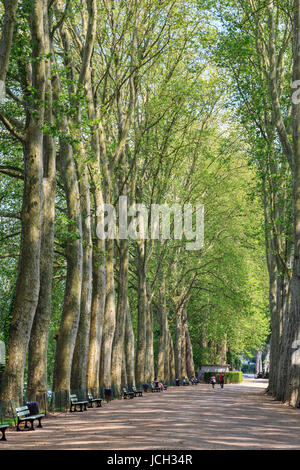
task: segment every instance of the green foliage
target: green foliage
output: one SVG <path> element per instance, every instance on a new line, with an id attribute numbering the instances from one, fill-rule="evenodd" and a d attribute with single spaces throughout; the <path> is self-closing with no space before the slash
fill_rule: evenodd
<path id="1" fill-rule="evenodd" d="M 150 208 L 151 203 L 205 204 L 205 245 L 200 251 L 190 252 L 185 249 L 186 240 L 154 241 L 146 244 L 147 266 L 147 280 L 150 290 L 154 319 L 154 347 L 156 364 L 159 344 L 160 326 L 156 316 L 160 308 L 158 265 L 166 278 L 166 297 L 169 325 L 174 340 L 177 300 L 186 291 L 188 323 L 196 365 L 205 362 L 218 362 L 224 348 L 229 350 L 236 363 L 242 354 L 262 347 L 269 337 L 268 280 L 265 258 L 265 241 L 263 204 L 260 198 L 264 182 L 272 180 L 283 211 L 282 217 L 277 219 L 278 231 L 287 234 L 289 227 L 291 182 L 276 141 L 267 144 L 253 122 L 253 113 L 261 120 L 265 109 L 271 112 L 271 104 L 259 90 L 265 83 L 256 68 L 258 57 L 254 54 L 255 38 L 245 35 L 237 6 L 231 1 L 222 2 L 223 26 L 218 29 L 209 27 L 211 18 L 219 27 L 219 2 L 200 1 L 172 2 L 151 2 L 117 2 L 111 12 L 104 2 L 98 2 L 97 38 L 91 62 L 94 99 L 98 107 L 95 121 L 89 119 L 85 88 L 77 87 L 82 59 L 81 43 L 84 17 L 78 2 L 70 1 L 64 26 L 71 29 L 70 54 L 65 54 L 58 28 L 54 29 L 53 74 L 59 77 L 62 89 L 53 104 L 55 119 L 53 123 L 44 122 L 44 134 L 56 138 L 58 163 L 55 223 L 55 253 L 52 298 L 52 314 L 49 332 L 48 365 L 48 384 L 52 383 L 57 333 L 59 328 L 65 290 L 67 265 L 66 246 L 80 237 L 68 215 L 66 200 L 59 167 L 61 140 L 72 146 L 79 182 L 81 165 L 87 165 L 90 177 L 94 177 L 91 163 L 95 161 L 91 140 L 94 128 L 102 124 L 106 145 L 101 154 L 101 172 L 106 163 L 111 166 L 118 145 L 120 112 L 130 105 L 132 79 L 136 85 L 135 107 L 132 113 L 126 143 L 126 165 L 122 160 L 113 168 L 110 188 L 114 201 L 119 195 L 118 180 L 124 172 L 132 198 Z M 8 98 L 3 106 L 3 113 L 10 119 L 17 119 L 23 128 L 36 99 L 34 86 L 26 81 L 26 70 L 33 61 L 28 22 L 29 1 L 22 1 L 18 11 L 7 85 L 18 99 Z M 10 320 L 10 309 L 16 282 L 21 223 L 18 218 L 1 217 L 0 237 L 1 249 L 0 337 L 7 338 Z M 23 157 L 21 144 L 1 125 L 0 164 L 19 168 L 19 178 L 5 176 L 0 180 L 1 212 L 21 213 L 23 193 Z M 136 341 L 138 322 L 137 266 L 136 244 L 132 240 L 130 249 L 129 301 Z M 247 97 L 247 107 L 236 87 L 231 74 L 232 70 L 238 71 L 242 95 Z M 58 128 L 62 117 L 69 120 L 70 133 L 64 133 Z M 107 195 L 107 183 L 102 173 L 96 182 Z M 276 167 L 272 169 L 263 167 L 267 156 Z M 143 21 L 135 22 L 135 9 L 140 9 Z M 232 372 L 227 380 L 240 381 L 239 373 Z M 118 245 L 115 254 L 116 282 L 118 277 Z M 288 89 L 285 85 L 282 99 L 287 100 Z M 84 146 L 83 157 L 78 151 L 79 142 Z M 91 213 L 95 216 L 95 204 L 92 199 Z"/>

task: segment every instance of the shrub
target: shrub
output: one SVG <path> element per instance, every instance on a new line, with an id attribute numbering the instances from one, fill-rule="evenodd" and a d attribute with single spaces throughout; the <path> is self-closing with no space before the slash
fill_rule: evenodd
<path id="1" fill-rule="evenodd" d="M 224 372 L 224 376 L 225 384 L 233 383 L 241 383 L 243 379 L 242 376 L 242 372 L 240 371 L 231 371 L 227 372 Z M 210 383 L 211 376 L 215 376 L 216 378 L 217 383 L 219 383 L 219 379 L 220 373 L 210 372 L 204 372 L 204 379 L 205 383 Z"/>

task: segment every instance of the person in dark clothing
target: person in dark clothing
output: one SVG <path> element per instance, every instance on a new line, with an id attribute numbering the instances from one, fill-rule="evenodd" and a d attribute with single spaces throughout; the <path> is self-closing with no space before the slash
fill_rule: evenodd
<path id="1" fill-rule="evenodd" d="M 221 389 L 222 388 L 224 388 L 224 375 L 222 372 L 219 377 L 219 381 Z"/>

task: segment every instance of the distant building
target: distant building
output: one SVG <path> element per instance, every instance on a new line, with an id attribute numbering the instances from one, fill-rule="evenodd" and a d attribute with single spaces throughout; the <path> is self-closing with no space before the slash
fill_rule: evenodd
<path id="1" fill-rule="evenodd" d="M 210 365 L 206 364 L 202 364 L 204 365 L 200 365 L 198 369 L 198 378 L 203 378 L 205 372 L 216 372 L 214 373 L 228 372 L 230 368 L 230 365 L 226 364 L 212 364 Z"/>

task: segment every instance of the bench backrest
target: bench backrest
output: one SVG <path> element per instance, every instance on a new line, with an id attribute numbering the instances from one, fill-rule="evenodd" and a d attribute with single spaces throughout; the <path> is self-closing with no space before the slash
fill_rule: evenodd
<path id="1" fill-rule="evenodd" d="M 24 407 L 20 407 L 16 408 L 16 413 L 18 417 L 20 417 L 30 415 L 30 410 L 29 412 L 28 406 L 22 406 Z"/>
<path id="2" fill-rule="evenodd" d="M 70 398 L 71 402 L 77 402 L 78 400 L 77 395 L 72 394 L 71 396 L 70 394 Z"/>

